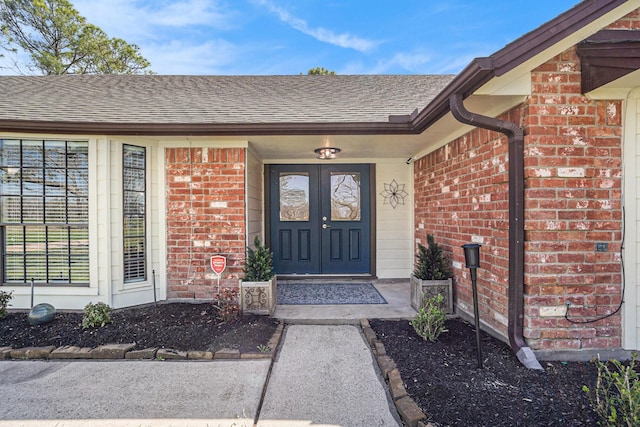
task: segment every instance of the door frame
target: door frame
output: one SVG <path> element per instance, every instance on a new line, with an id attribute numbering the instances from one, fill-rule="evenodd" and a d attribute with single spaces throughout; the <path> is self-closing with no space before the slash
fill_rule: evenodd
<path id="1" fill-rule="evenodd" d="M 377 227 L 376 204 L 376 169 L 374 163 L 340 163 L 340 165 L 347 165 L 352 164 L 361 166 L 364 165 L 369 165 L 369 204 L 367 208 L 370 210 L 370 222 L 369 226 L 370 242 L 370 273 L 358 274 L 294 274 L 278 275 L 278 277 L 312 278 L 335 277 L 348 277 L 369 278 L 373 279 L 377 277 L 376 271 L 377 263 L 377 249 L 376 231 Z M 264 202 L 263 206 L 264 218 L 264 227 L 265 231 L 264 235 L 265 245 L 271 247 L 271 208 L 270 210 L 271 197 L 269 171 L 270 166 L 275 165 L 286 165 L 289 163 L 270 163 L 263 166 Z M 297 165 L 320 165 L 323 163 L 294 163 Z"/>

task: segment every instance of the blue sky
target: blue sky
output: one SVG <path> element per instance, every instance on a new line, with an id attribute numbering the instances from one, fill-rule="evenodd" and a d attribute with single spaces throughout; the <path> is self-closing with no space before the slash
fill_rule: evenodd
<path id="1" fill-rule="evenodd" d="M 99 26 L 111 37 L 119 37 L 140 47 L 142 53 L 152 64 L 151 69 L 160 74 L 273 75 L 306 73 L 308 69 L 321 66 L 342 74 L 440 74 L 457 73 L 475 57 L 487 56 L 577 4 L 578 0 L 529 1 L 509 0 L 367 0 L 71 0 L 78 11 L 90 22 Z"/>

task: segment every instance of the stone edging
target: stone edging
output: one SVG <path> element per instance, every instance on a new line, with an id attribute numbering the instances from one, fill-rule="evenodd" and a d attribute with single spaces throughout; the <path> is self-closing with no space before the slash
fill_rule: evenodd
<path id="1" fill-rule="evenodd" d="M 387 355 L 383 343 L 379 341 L 376 334 L 371 327 L 367 319 L 361 319 L 360 323 L 364 336 L 370 347 L 381 372 L 389 387 L 390 393 L 400 417 L 407 427 L 435 427 L 435 425 L 427 421 L 427 417 L 407 393 L 399 371 L 395 363 L 391 357 Z"/>
<path id="2" fill-rule="evenodd" d="M 227 360 L 250 359 L 272 359 L 283 335 L 284 323 L 280 322 L 267 345 L 270 351 L 266 352 L 251 352 L 241 353 L 236 349 L 222 349 L 216 352 L 204 351 L 180 351 L 172 349 L 158 348 L 150 348 L 139 350 L 133 350 L 135 343 L 125 344 L 107 344 L 95 348 L 71 346 L 57 347 L 53 346 L 39 347 L 30 347 L 15 349 L 8 347 L 0 347 L 0 360 L 27 360 L 40 359 L 53 360 L 104 359 L 151 360 Z"/>

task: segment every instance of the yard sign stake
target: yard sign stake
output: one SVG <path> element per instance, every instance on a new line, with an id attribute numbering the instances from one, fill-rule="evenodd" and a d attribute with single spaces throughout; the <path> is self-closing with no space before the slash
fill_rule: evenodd
<path id="1" fill-rule="evenodd" d="M 216 277 L 217 281 L 218 293 L 218 297 L 220 294 L 220 278 L 226 267 L 226 257 L 221 255 L 212 255 L 210 261 L 210 266 Z"/>

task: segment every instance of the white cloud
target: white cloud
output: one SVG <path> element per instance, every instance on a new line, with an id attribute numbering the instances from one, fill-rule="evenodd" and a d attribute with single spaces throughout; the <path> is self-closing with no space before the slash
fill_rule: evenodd
<path id="1" fill-rule="evenodd" d="M 75 0 L 74 6 L 87 21 L 100 27 L 111 37 L 119 37 L 125 40 L 143 38 L 155 39 L 162 38 L 163 31 L 200 26 L 216 29 L 228 29 L 233 27 L 238 14 L 233 11 L 225 10 L 214 1 L 200 0 L 183 0 L 167 2 L 163 1 L 144 1 L 112 0 L 108 2 L 91 0 Z"/>
<path id="2" fill-rule="evenodd" d="M 220 32 L 234 27 L 238 22 L 239 13 L 224 8 L 218 0 L 111 0 L 107 1 L 85 0 L 76 0 L 73 5 L 87 21 L 100 27 L 111 37 L 118 37 L 139 46 L 141 54 L 150 61 L 152 70 L 159 74 L 207 74 L 224 73 L 225 67 L 238 58 L 238 48 L 232 43 L 220 37 Z"/>
<path id="3" fill-rule="evenodd" d="M 404 69 L 409 71 L 416 72 L 422 68 L 425 64 L 429 64 L 432 60 L 432 56 L 427 54 L 421 53 L 398 53 L 389 61 L 389 65 L 396 65 Z"/>
<path id="4" fill-rule="evenodd" d="M 277 15 L 280 20 L 288 24 L 293 28 L 322 42 L 328 43 L 340 47 L 353 49 L 357 51 L 364 52 L 370 51 L 377 46 L 378 42 L 373 41 L 352 35 L 348 33 L 337 34 L 331 31 L 321 27 L 311 29 L 305 20 L 295 17 L 285 10 L 275 5 L 267 0 L 254 0 L 258 4 L 264 6 L 271 12 Z"/>
<path id="5" fill-rule="evenodd" d="M 174 75 L 223 74 L 225 68 L 237 60 L 238 49 L 235 45 L 224 40 L 216 40 L 197 45 L 175 40 L 168 43 L 148 45 L 146 51 L 146 56 L 152 64 L 152 68 L 157 74 Z"/>

